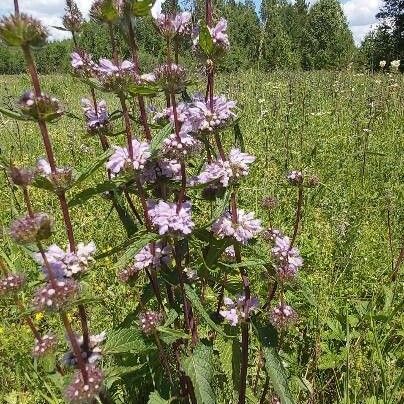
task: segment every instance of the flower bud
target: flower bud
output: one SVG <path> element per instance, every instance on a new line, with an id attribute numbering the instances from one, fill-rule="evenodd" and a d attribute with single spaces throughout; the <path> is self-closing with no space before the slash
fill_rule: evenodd
<path id="1" fill-rule="evenodd" d="M 320 181 L 319 177 L 315 175 L 311 175 L 306 179 L 306 183 L 305 185 L 309 188 L 313 188 L 317 187 L 320 183 Z"/>
<path id="2" fill-rule="evenodd" d="M 10 234 L 13 239 L 18 243 L 24 244 L 27 243 L 32 243 L 49 238 L 53 231 L 53 220 L 48 214 L 41 212 L 37 213 L 34 213 L 32 217 L 31 216 L 27 216 L 17 219 L 11 224 L 10 229 Z"/>
<path id="3" fill-rule="evenodd" d="M 50 122 L 55 120 L 61 116 L 65 112 L 59 101 L 54 97 L 42 93 L 40 97 L 35 97 L 35 95 L 32 91 L 28 91 L 22 95 L 18 103 L 20 109 L 23 114 L 32 118 L 35 120 L 41 120 Z"/>
<path id="4" fill-rule="evenodd" d="M 0 280 L 0 296 L 8 294 L 14 294 L 16 293 L 21 289 L 25 282 L 25 276 L 21 274 L 11 273 L 5 277 L 1 279 Z"/>
<path id="5" fill-rule="evenodd" d="M 298 186 L 302 184 L 303 182 L 303 176 L 302 172 L 294 170 L 287 175 L 287 178 L 290 184 L 296 186 Z"/>
<path id="6" fill-rule="evenodd" d="M 87 382 L 84 381 L 82 373 L 80 370 L 77 370 L 73 376 L 72 381 L 65 391 L 65 395 L 66 401 L 72 404 L 77 404 L 88 403 L 92 402 L 101 390 L 104 377 L 102 371 L 97 367 L 93 365 L 86 365 L 86 369 L 88 378 Z"/>
<path id="7" fill-rule="evenodd" d="M 154 74 L 156 81 L 163 89 L 170 93 L 179 93 L 183 91 L 185 87 L 186 83 L 186 72 L 184 68 L 176 64 L 173 63 L 169 64 L 164 64 L 155 69 Z"/>
<path id="8" fill-rule="evenodd" d="M 50 282 L 44 286 L 38 289 L 33 300 L 33 304 L 36 310 L 40 311 L 49 310 L 58 310 L 62 308 L 69 302 L 74 299 L 77 295 L 79 290 L 79 286 L 77 282 L 71 279 L 66 279 L 62 280 L 56 280 L 54 285 Z"/>
<path id="9" fill-rule="evenodd" d="M 139 315 L 139 321 L 141 330 L 147 335 L 154 333 L 156 329 L 160 324 L 162 320 L 162 316 L 161 313 L 156 312 L 148 310 Z"/>
<path id="10" fill-rule="evenodd" d="M 21 46 L 42 47 L 46 42 L 48 33 L 39 20 L 33 18 L 25 14 L 20 14 L 18 15 L 11 15 L 0 19 L 0 38 L 9 46 L 17 47 Z"/>
<path id="11" fill-rule="evenodd" d="M 11 166 L 9 170 L 9 177 L 10 175 L 12 181 L 15 185 L 25 187 L 31 184 L 34 177 L 34 173 L 33 170 L 25 168 L 19 168 L 15 166 Z"/>
<path id="12" fill-rule="evenodd" d="M 36 339 L 35 344 L 33 350 L 33 356 L 38 357 L 42 357 L 53 351 L 57 344 L 57 340 L 55 336 L 46 334 L 47 335 L 42 336 L 40 340 Z"/>

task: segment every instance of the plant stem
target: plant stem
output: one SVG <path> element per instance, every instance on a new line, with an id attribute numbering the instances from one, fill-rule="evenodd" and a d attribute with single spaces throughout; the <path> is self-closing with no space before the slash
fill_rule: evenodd
<path id="1" fill-rule="evenodd" d="M 293 234 L 290 245 L 290 249 L 292 248 L 295 242 L 298 232 L 302 214 L 303 198 L 303 186 L 299 184 L 297 205 L 295 218 L 294 229 Z"/>

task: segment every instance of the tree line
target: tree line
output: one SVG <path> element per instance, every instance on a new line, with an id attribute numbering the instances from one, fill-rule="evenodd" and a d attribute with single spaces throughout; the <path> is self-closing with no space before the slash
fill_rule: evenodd
<path id="1" fill-rule="evenodd" d="M 258 67 L 265 70 L 282 69 L 343 69 L 353 64 L 358 68 L 376 69 L 380 60 L 390 60 L 403 58 L 403 0 L 386 0 L 378 16 L 381 22 L 375 30 L 367 35 L 360 48 L 356 48 L 345 16 L 338 0 L 320 0 L 311 6 L 304 0 L 296 0 L 293 4 L 286 0 L 263 0 L 258 14 L 252 0 L 241 2 L 233 0 L 215 0 L 215 9 L 228 20 L 230 38 L 232 49 L 222 66 L 223 70 L 232 71 L 242 68 Z M 69 70 L 70 53 L 73 46 L 71 39 L 60 41 L 54 41 L 36 52 L 38 70 L 43 73 L 64 72 Z M 164 50 L 158 39 L 151 17 L 140 20 L 136 28 L 141 60 L 145 71 L 164 58 Z M 103 26 L 87 20 L 79 39 L 80 46 L 91 54 L 95 60 L 104 55 L 110 47 L 109 35 Z M 16 74 L 24 71 L 23 59 L 19 52 L 15 52 L 0 44 L 0 74 Z M 193 0 L 189 7 L 193 9 L 195 21 L 204 14 L 204 3 L 200 0 Z M 117 43 L 123 55 L 129 56 L 129 51 L 122 33 L 116 30 Z M 188 62 L 193 60 L 191 46 L 185 53 Z"/>

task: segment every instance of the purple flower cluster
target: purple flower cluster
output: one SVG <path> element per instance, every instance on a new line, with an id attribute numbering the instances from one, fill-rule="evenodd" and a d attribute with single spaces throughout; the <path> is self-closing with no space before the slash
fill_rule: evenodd
<path id="1" fill-rule="evenodd" d="M 95 106 L 90 100 L 84 98 L 81 102 L 85 117 L 87 125 L 88 131 L 91 132 L 98 131 L 96 130 L 107 128 L 109 123 L 109 119 L 107 107 L 105 100 L 98 101 Z"/>
<path id="2" fill-rule="evenodd" d="M 237 298 L 236 302 L 226 296 L 223 301 L 224 303 L 225 309 L 220 311 L 219 314 L 232 326 L 236 326 L 240 322 L 248 315 L 252 312 L 257 310 L 259 306 L 259 302 L 257 298 L 252 297 L 247 302 L 244 295 Z"/>
<path id="3" fill-rule="evenodd" d="M 32 243 L 49 238 L 53 231 L 53 219 L 46 213 L 39 212 L 32 215 L 34 216 L 27 216 L 17 219 L 11 224 L 10 229 L 10 234 L 13 239 L 18 243 L 24 244 L 27 243 Z"/>
<path id="4" fill-rule="evenodd" d="M 284 303 L 280 303 L 270 312 L 270 321 L 273 325 L 275 327 L 280 330 L 287 328 L 294 323 L 297 319 L 297 315 L 292 307 Z"/>
<path id="5" fill-rule="evenodd" d="M 159 234 L 163 235 L 168 233 L 184 235 L 188 235 L 192 232 L 194 225 L 191 218 L 191 202 L 187 201 L 182 203 L 179 209 L 177 208 L 177 204 L 163 201 L 161 200 L 157 202 L 152 200 L 147 201 L 148 207 L 148 214 L 154 227 L 157 229 Z"/>
<path id="6" fill-rule="evenodd" d="M 191 179 L 191 184 L 204 184 L 217 181 L 224 187 L 228 187 L 230 182 L 234 182 L 243 177 L 248 175 L 250 164 L 255 161 L 255 157 L 246 153 L 241 152 L 239 149 L 234 148 L 230 151 L 228 160 L 224 161 L 220 159 L 217 160 L 205 165 L 199 175 Z"/>
<path id="7" fill-rule="evenodd" d="M 84 350 L 84 341 L 83 336 L 76 337 L 76 340 L 81 350 L 83 359 L 88 363 L 93 364 L 101 360 L 102 356 L 102 350 L 101 346 L 104 341 L 107 333 L 103 332 L 97 335 L 90 335 L 88 344 L 87 351 Z M 72 348 L 71 350 L 65 353 L 63 357 L 63 363 L 69 366 L 73 367 L 77 365 L 77 360 Z"/>
<path id="8" fill-rule="evenodd" d="M 185 86 L 187 77 L 186 70 L 181 66 L 174 63 L 168 64 L 163 64 L 158 67 L 154 70 L 154 76 L 155 82 L 161 86 L 162 88 L 170 93 L 177 93 L 183 90 Z"/>
<path id="9" fill-rule="evenodd" d="M 202 144 L 189 133 L 181 130 L 178 137 L 175 133 L 173 133 L 163 141 L 163 153 L 168 157 L 175 159 L 182 159 L 192 154 L 196 153 L 201 150 Z"/>
<path id="10" fill-rule="evenodd" d="M 38 289 L 33 300 L 34 307 L 37 311 L 50 310 L 59 310 L 65 305 L 77 296 L 79 289 L 79 284 L 72 279 L 65 279 L 63 280 L 57 280 L 54 285 L 50 282 L 46 284 L 42 287 Z"/>
<path id="11" fill-rule="evenodd" d="M 230 45 L 228 35 L 226 31 L 227 31 L 227 20 L 223 18 L 221 18 L 214 28 L 208 28 L 214 43 L 219 46 L 227 50 L 228 49 Z"/>
<path id="12" fill-rule="evenodd" d="M 168 38 L 172 38 L 178 35 L 187 35 L 191 33 L 192 16 L 190 12 L 182 12 L 174 15 L 160 14 L 156 15 L 155 19 L 155 23 L 162 35 Z"/>
<path id="13" fill-rule="evenodd" d="M 54 244 L 49 247 L 45 253 L 46 259 L 52 270 L 53 275 L 58 278 L 71 277 L 87 270 L 89 265 L 95 260 L 93 256 L 96 250 L 94 242 L 91 242 L 87 244 L 81 242 L 77 244 L 76 253 L 71 252 L 69 248 L 65 251 L 58 246 Z M 35 253 L 34 256 L 35 260 L 42 266 L 44 273 L 48 272 L 43 256 L 39 253 Z"/>
<path id="14" fill-rule="evenodd" d="M 156 268 L 160 268 L 162 262 L 168 262 L 172 249 L 170 245 L 163 246 L 163 243 L 160 241 L 156 241 L 158 242 L 148 244 L 144 247 L 135 255 L 134 260 L 133 267 L 139 270 L 151 267 Z"/>
<path id="15" fill-rule="evenodd" d="M 303 264 L 303 260 L 298 249 L 290 245 L 290 241 L 289 237 L 285 236 L 278 230 L 273 229 L 269 233 L 272 240 L 274 244 L 272 250 L 272 255 L 276 258 L 277 262 L 277 271 L 279 278 L 285 281 L 293 279 L 296 275 L 298 270 Z"/>
<path id="16" fill-rule="evenodd" d="M 65 392 L 66 401 L 72 404 L 81 404 L 90 402 L 99 394 L 101 390 L 104 377 L 102 371 L 97 367 L 93 365 L 87 365 L 86 369 L 88 377 L 88 381 L 86 382 L 84 381 L 83 376 L 80 370 L 77 370 L 74 375 L 71 384 L 67 388 Z"/>
<path id="17" fill-rule="evenodd" d="M 237 216 L 237 223 L 233 223 L 230 212 L 225 212 L 212 226 L 212 230 L 215 235 L 220 238 L 228 237 L 232 237 L 242 244 L 246 244 L 250 240 L 258 235 L 262 231 L 261 222 L 259 219 L 254 219 L 254 212 L 245 213 L 243 209 L 238 209 Z"/>
<path id="18" fill-rule="evenodd" d="M 41 357 L 46 355 L 54 350 L 57 344 L 57 340 L 55 336 L 50 334 L 46 334 L 41 337 L 41 339 L 36 339 L 32 354 L 36 357 Z"/>
<path id="19" fill-rule="evenodd" d="M 132 139 L 133 158 L 130 158 L 128 148 L 124 147 L 114 146 L 115 151 L 109 159 L 106 165 L 107 169 L 111 170 L 112 173 L 117 174 L 122 171 L 126 169 L 130 168 L 134 170 L 142 170 L 144 167 L 148 158 L 151 156 L 150 147 L 147 142 L 140 142 L 136 139 Z"/>
<path id="20" fill-rule="evenodd" d="M 0 296 L 4 295 L 9 294 L 17 293 L 21 289 L 25 282 L 25 277 L 23 274 L 11 273 L 0 279 Z"/>

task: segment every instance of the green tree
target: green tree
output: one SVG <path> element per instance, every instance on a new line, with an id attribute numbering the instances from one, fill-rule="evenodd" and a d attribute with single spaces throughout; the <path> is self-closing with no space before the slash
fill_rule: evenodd
<path id="1" fill-rule="evenodd" d="M 337 69 L 345 67 L 352 61 L 355 53 L 355 48 L 351 31 L 349 29 L 347 21 L 340 4 L 337 0 L 320 0 L 310 8 L 308 15 L 305 46 L 305 52 L 303 64 L 305 68 L 328 69 L 336 68 Z"/>

